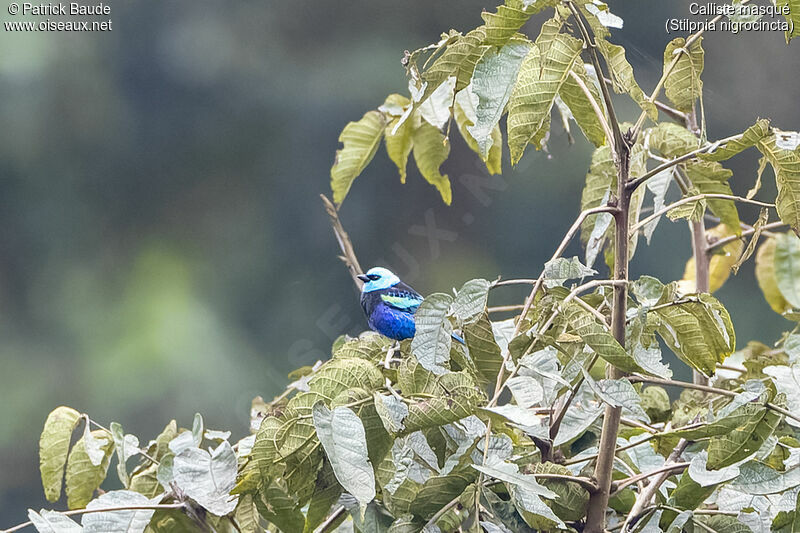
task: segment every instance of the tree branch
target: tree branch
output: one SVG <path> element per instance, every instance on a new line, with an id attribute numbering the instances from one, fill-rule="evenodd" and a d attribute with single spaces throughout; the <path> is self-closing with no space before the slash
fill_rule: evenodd
<path id="1" fill-rule="evenodd" d="M 666 479 L 672 475 L 670 471 L 666 471 L 659 474 L 637 497 L 635 502 L 624 521 L 622 529 L 623 533 L 631 528 L 641 517 L 645 512 L 655 494 Z M 665 463 L 667 464 L 674 463 L 678 460 L 689 443 L 689 441 L 681 438 L 676 446 L 670 454 Z"/>
<path id="2" fill-rule="evenodd" d="M 683 162 L 694 158 L 698 155 L 705 153 L 712 152 L 724 143 L 742 138 L 742 134 L 738 134 L 709 144 L 702 147 L 667 161 L 651 170 L 639 177 L 628 182 L 627 188 L 632 191 L 637 189 L 638 187 L 649 179 L 663 171 L 673 167 Z"/>
<path id="3" fill-rule="evenodd" d="M 330 219 L 331 225 L 343 255 L 339 257 L 345 264 L 357 288 L 360 290 L 363 283 L 357 276 L 363 273 L 362 269 L 355 254 L 352 244 L 348 235 L 341 224 L 336 207 L 326 196 L 321 194 L 320 196 L 323 202 L 326 211 Z"/>
<path id="4" fill-rule="evenodd" d="M 579 11 L 573 3 L 568 4 L 588 50 L 600 84 L 613 134 L 613 156 L 617 171 L 617 210 L 614 214 L 615 222 L 615 241 L 613 278 L 615 282 L 613 296 L 611 329 L 614 337 L 624 347 L 625 345 L 625 319 L 627 304 L 627 297 L 629 229 L 629 214 L 631 194 L 626 188 L 630 175 L 630 160 L 631 138 L 623 137 L 614 109 L 608 85 L 600 62 L 596 44 Z M 601 533 L 605 527 L 605 515 L 610 492 L 617 437 L 621 414 L 621 407 L 606 406 L 598 449 L 599 451 L 593 477 L 598 485 L 598 490 L 591 495 L 587 509 L 585 533 Z M 607 376 L 612 379 L 623 377 L 624 373 L 610 365 L 607 370 Z"/>

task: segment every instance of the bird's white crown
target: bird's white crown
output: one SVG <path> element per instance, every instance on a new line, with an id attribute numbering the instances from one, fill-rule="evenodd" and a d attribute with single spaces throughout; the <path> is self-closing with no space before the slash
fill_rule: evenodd
<path id="1" fill-rule="evenodd" d="M 365 282 L 361 292 L 373 292 L 371 291 L 386 289 L 399 283 L 400 281 L 399 277 L 385 267 L 373 267 L 366 272 L 366 276 L 370 278 L 369 281 Z"/>

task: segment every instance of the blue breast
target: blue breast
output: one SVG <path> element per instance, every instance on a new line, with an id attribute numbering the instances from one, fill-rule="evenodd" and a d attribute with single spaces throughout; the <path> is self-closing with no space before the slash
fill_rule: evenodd
<path id="1" fill-rule="evenodd" d="M 415 332 L 415 327 L 414 318 L 412 314 L 393 308 L 382 303 L 380 303 L 373 308 L 368 320 L 370 328 L 389 338 L 396 340 L 401 340 L 414 337 Z"/>

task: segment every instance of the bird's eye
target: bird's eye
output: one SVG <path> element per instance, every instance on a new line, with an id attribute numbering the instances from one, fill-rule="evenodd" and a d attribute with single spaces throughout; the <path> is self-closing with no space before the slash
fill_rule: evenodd
<path id="1" fill-rule="evenodd" d="M 370 274 L 366 276 L 373 281 L 380 279 L 380 275 L 376 274 Z"/>

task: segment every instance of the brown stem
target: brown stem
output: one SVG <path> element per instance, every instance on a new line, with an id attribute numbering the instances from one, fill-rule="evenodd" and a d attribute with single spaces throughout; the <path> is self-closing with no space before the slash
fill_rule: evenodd
<path id="1" fill-rule="evenodd" d="M 695 278 L 696 292 L 701 293 L 710 293 L 710 288 L 709 270 L 710 268 L 710 255 L 707 250 L 708 245 L 705 233 L 705 228 L 703 219 L 691 222 L 693 256 L 695 261 Z M 707 385 L 709 380 L 701 373 L 696 370 L 692 370 L 693 383 Z"/>
<path id="2" fill-rule="evenodd" d="M 317 529 L 314 533 L 326 533 L 332 530 L 333 527 L 337 525 L 338 520 L 342 514 L 346 512 L 345 507 L 339 506 L 333 511 Z"/>
<path id="3" fill-rule="evenodd" d="M 345 263 L 356 286 L 360 289 L 363 283 L 357 276 L 363 273 L 362 269 L 355 254 L 352 244 L 338 217 L 338 212 L 334 204 L 324 195 L 320 195 L 331 222 L 332 228 L 343 255 L 338 257 Z"/>
<path id="4" fill-rule="evenodd" d="M 624 533 L 630 529 L 641 517 L 659 488 L 672 474 L 671 469 L 663 472 L 650 482 L 644 490 L 640 492 L 624 523 L 622 531 Z M 684 439 L 680 440 L 667 459 L 665 465 L 676 463 L 682 454 L 689 442 Z"/>
<path id="5" fill-rule="evenodd" d="M 627 187 L 630 176 L 630 156 L 631 142 L 622 135 L 600 61 L 595 42 L 577 7 L 570 1 L 569 7 L 583 38 L 599 80 L 614 138 L 612 147 L 614 159 L 617 169 L 617 210 L 614 214 L 615 221 L 614 280 L 621 283 L 614 284 L 611 330 L 616 340 L 624 347 L 625 335 L 627 300 L 629 225 L 629 216 L 631 193 Z M 610 492 L 617 437 L 621 414 L 621 407 L 606 406 L 599 446 L 599 451 L 593 477 L 599 489 L 591 495 L 587 511 L 585 533 L 601 533 L 605 528 L 605 516 Z M 616 379 L 623 377 L 624 373 L 610 365 L 606 373 L 609 378 Z"/>

